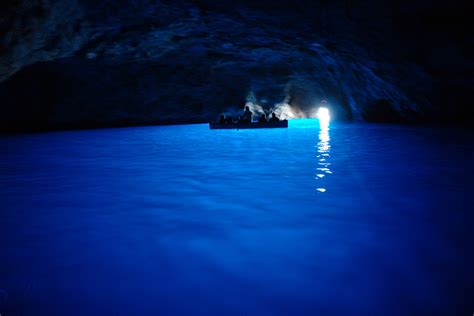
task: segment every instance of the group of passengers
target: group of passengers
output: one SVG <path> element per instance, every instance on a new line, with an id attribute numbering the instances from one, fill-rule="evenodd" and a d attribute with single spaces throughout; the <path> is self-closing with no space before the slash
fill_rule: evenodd
<path id="1" fill-rule="evenodd" d="M 239 116 L 237 122 L 242 123 L 251 123 L 253 114 L 250 110 L 248 106 L 246 106 L 243 115 Z M 271 118 L 267 120 L 266 114 L 262 114 L 259 118 L 258 123 L 276 122 L 280 121 L 273 112 Z M 233 119 L 231 115 L 229 115 L 226 117 L 223 115 L 221 115 L 219 121 L 220 124 L 229 124 L 234 123 Z"/>

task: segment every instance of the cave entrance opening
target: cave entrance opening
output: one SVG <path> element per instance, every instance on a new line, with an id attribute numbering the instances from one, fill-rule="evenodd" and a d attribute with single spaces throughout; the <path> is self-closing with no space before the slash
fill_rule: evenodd
<path id="1" fill-rule="evenodd" d="M 319 107 L 319 108 L 316 115 L 319 120 L 319 122 L 321 130 L 327 130 L 329 129 L 330 113 L 328 108 L 324 107 Z"/>
<path id="2" fill-rule="evenodd" d="M 321 121 L 328 121 L 329 123 L 330 118 L 329 109 L 325 107 L 320 107 L 317 112 L 317 118 Z"/>

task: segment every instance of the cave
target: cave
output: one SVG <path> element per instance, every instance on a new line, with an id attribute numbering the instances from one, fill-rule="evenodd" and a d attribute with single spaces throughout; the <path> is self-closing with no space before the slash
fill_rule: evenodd
<path id="1" fill-rule="evenodd" d="M 433 315 L 471 315 L 474 311 L 473 195 L 474 155 L 474 60 L 471 5 L 467 1 L 285 0 L 119 0 L 1 0 L 0 13 L 0 316 L 19 315 Z"/>
<path id="2" fill-rule="evenodd" d="M 331 100 L 338 120 L 378 122 L 471 123 L 473 118 L 470 103 L 472 99 L 472 65 L 470 61 L 472 37 L 466 32 L 469 18 L 460 4 L 445 2 L 405 4 L 394 1 L 382 6 L 374 1 L 236 1 L 231 4 L 223 4 L 216 1 L 194 1 L 175 3 L 163 1 L 101 2 L 63 0 L 56 2 L 24 1 L 5 1 L 0 19 L 0 95 L 2 113 L 1 126 L 6 131 L 61 129 L 73 127 L 132 125 L 208 122 L 229 108 L 243 106 L 249 94 L 254 94 L 259 105 L 268 110 L 289 98 L 293 101 L 292 106 L 308 114 L 321 99 Z"/>

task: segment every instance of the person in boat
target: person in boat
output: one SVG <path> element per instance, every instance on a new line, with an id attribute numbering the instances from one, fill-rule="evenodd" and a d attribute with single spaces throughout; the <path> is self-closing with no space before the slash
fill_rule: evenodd
<path id="1" fill-rule="evenodd" d="M 270 118 L 269 122 L 278 122 L 281 121 L 277 118 L 275 113 L 272 113 L 272 117 Z"/>
<path id="2" fill-rule="evenodd" d="M 259 119 L 258 122 L 261 123 L 266 123 L 267 121 L 265 114 L 262 114 Z"/>
<path id="3" fill-rule="evenodd" d="M 240 116 L 239 121 L 240 122 L 245 123 L 249 123 L 251 122 L 253 113 L 250 110 L 248 106 L 247 107 L 246 105 L 245 110 L 242 116 Z"/>
<path id="4" fill-rule="evenodd" d="M 220 115 L 219 124 L 225 124 L 226 122 L 225 116 L 224 115 Z"/>
<path id="5" fill-rule="evenodd" d="M 225 123 L 230 124 L 234 123 L 233 122 L 233 119 L 231 115 L 228 115 L 226 119 L 225 118 Z"/>

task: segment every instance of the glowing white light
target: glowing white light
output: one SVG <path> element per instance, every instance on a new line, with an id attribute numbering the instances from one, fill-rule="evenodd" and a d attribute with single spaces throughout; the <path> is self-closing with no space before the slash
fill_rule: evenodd
<path id="1" fill-rule="evenodd" d="M 317 116 L 321 122 L 322 121 L 329 122 L 330 118 L 329 111 L 327 108 L 321 107 L 318 109 Z"/>

